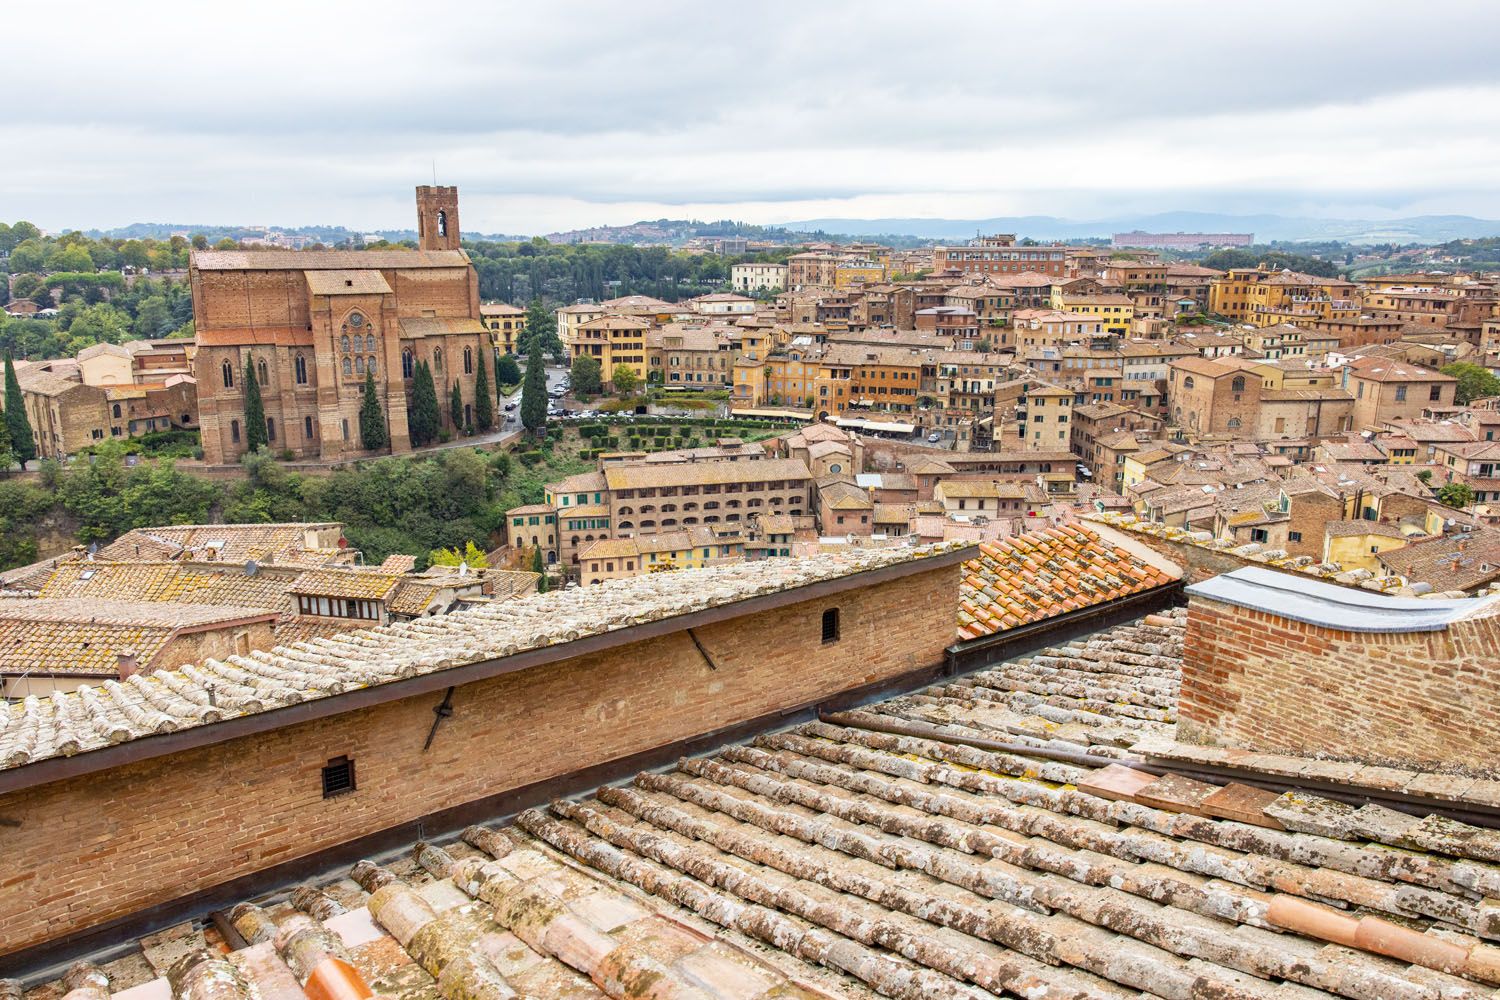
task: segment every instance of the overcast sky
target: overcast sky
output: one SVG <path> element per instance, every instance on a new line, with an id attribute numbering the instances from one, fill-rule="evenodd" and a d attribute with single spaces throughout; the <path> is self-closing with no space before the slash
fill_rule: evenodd
<path id="1" fill-rule="evenodd" d="M 1375 218 L 1439 212 L 1500 218 L 1500 2 L 1262 1 L 1252 5 L 1145 0 L 1054 3 L 771 2 L 721 3 L 411 2 L 69 3 L 62 9 L 35 1 L 7 3 L 0 219 L 28 218 L 47 229 L 110 227 L 137 221 L 239 224 L 339 224 L 358 229 L 413 227 L 412 185 L 437 181 L 460 185 L 465 231 L 527 233 L 661 217 L 733 218 L 765 223 L 828 216 L 973 218 L 1024 213 L 1089 218 L 1174 209 Z"/>

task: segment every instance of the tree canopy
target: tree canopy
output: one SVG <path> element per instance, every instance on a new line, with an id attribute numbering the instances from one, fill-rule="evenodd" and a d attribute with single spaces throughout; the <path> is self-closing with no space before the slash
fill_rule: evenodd
<path id="1" fill-rule="evenodd" d="M 1475 501 L 1474 491 L 1468 484 L 1461 482 L 1450 482 L 1439 488 L 1436 495 L 1440 503 L 1453 508 L 1462 509 L 1471 506 Z"/>
<path id="2" fill-rule="evenodd" d="M 572 389 L 576 395 L 593 395 L 602 391 L 601 376 L 602 365 L 597 358 L 587 355 L 579 355 L 573 359 L 570 374 Z"/>
<path id="3" fill-rule="evenodd" d="M 1496 396 L 1500 396 L 1500 379 L 1487 369 L 1479 365 L 1467 362 L 1457 362 L 1439 369 L 1442 373 L 1453 377 L 1458 380 L 1456 391 L 1456 403 L 1466 404 L 1472 400 Z"/>
<path id="4" fill-rule="evenodd" d="M 507 353 L 499 358 L 496 365 L 496 379 L 499 386 L 513 386 L 519 384 L 522 380 L 522 372 L 515 356 Z"/>
<path id="5" fill-rule="evenodd" d="M 629 396 L 633 394 L 639 385 L 639 377 L 634 368 L 627 364 L 617 364 L 611 374 L 611 383 L 615 391 L 621 396 Z"/>

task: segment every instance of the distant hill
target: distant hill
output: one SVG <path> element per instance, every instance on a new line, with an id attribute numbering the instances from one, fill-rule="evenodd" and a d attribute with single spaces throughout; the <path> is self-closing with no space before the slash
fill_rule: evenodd
<path id="1" fill-rule="evenodd" d="M 1140 230 L 1148 232 L 1252 232 L 1258 242 L 1287 241 L 1338 241 L 1363 244 L 1396 243 L 1440 243 L 1452 240 L 1500 235 L 1500 221 L 1455 215 L 1421 216 L 1389 220 L 1323 219 L 1274 215 L 1236 215 L 1190 212 L 1172 212 L 1096 220 L 1074 220 L 1048 216 L 1001 217 L 984 219 L 884 218 L 869 219 L 827 218 L 786 222 L 786 229 L 833 232 L 859 236 L 895 233 L 930 239 L 967 239 L 981 233 L 1005 232 L 1041 240 L 1069 240 L 1110 237 L 1113 233 Z"/>
<path id="2" fill-rule="evenodd" d="M 239 240 L 261 236 L 270 231 L 293 236 L 305 236 L 329 245 L 334 245 L 362 235 L 376 235 L 392 242 L 417 239 L 417 230 L 390 230 L 356 231 L 340 226 L 311 225 L 295 226 L 258 226 L 207 224 L 135 223 L 107 230 L 89 230 L 84 233 L 92 238 L 143 239 L 166 239 L 175 234 L 204 234 L 211 243 L 224 238 Z M 499 234 L 463 233 L 466 239 L 486 241 L 522 241 L 531 237 Z"/>

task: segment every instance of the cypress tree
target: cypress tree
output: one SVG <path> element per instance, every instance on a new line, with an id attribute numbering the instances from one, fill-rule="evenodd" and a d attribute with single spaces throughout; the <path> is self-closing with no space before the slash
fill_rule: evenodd
<path id="1" fill-rule="evenodd" d="M 423 361 L 418 363 L 414 372 L 412 396 L 409 407 L 409 431 L 413 446 L 418 447 L 431 443 L 436 437 L 441 422 L 434 382 L 429 364 Z"/>
<path id="2" fill-rule="evenodd" d="M 435 386 L 435 381 L 430 363 L 424 362 L 422 380 L 422 407 L 425 432 L 425 444 L 436 440 L 441 429 L 441 418 L 439 404 Z"/>
<path id="3" fill-rule="evenodd" d="M 456 378 L 452 384 L 450 399 L 450 418 L 455 431 L 462 430 L 464 426 L 462 394 L 459 382 Z"/>
<path id="4" fill-rule="evenodd" d="M 489 379 L 489 365 L 484 362 L 481 354 L 476 377 L 474 412 L 475 423 L 481 432 L 490 430 L 494 424 L 495 402 L 491 395 Z"/>
<path id="5" fill-rule="evenodd" d="M 15 458 L 10 449 L 10 437 L 7 417 L 2 406 L 0 406 L 0 471 L 8 470 Z M 6 283 L 0 281 L 0 286 Z"/>
<path id="6" fill-rule="evenodd" d="M 385 419 L 377 398 L 373 373 L 367 372 L 359 417 L 359 423 L 362 446 L 367 450 L 378 450 L 386 448 L 389 443 Z"/>
<path id="7" fill-rule="evenodd" d="M 4 366 L 5 390 L 5 422 L 7 427 L 10 452 L 24 469 L 25 463 L 36 457 L 36 448 L 11 354 L 7 353 Z"/>
<path id="8" fill-rule="evenodd" d="M 521 415 L 523 426 L 529 431 L 535 432 L 546 426 L 547 410 L 546 380 L 543 355 L 539 349 L 528 353 L 522 392 Z"/>
<path id="9" fill-rule="evenodd" d="M 247 450 L 253 452 L 265 447 L 269 444 L 263 403 L 252 360 L 247 359 L 245 366 L 245 375 L 244 410 L 246 426 L 245 438 Z"/>
<path id="10" fill-rule="evenodd" d="M 538 593 L 544 593 L 548 591 L 548 579 L 545 571 L 545 567 L 542 552 L 539 546 L 535 546 L 533 552 L 532 571 L 540 575 L 538 582 Z"/>

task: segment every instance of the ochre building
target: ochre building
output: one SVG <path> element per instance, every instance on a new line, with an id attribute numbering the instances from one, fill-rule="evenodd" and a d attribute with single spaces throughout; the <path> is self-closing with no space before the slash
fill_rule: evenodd
<path id="1" fill-rule="evenodd" d="M 331 459 L 363 454 L 358 418 L 367 372 L 373 374 L 393 453 L 410 450 L 406 409 L 417 362 L 427 361 L 434 377 L 444 429 L 456 434 L 449 403 L 454 381 L 461 386 L 465 426 L 472 423 L 477 365 L 488 359 L 489 332 L 481 320 L 478 276 L 461 246 L 456 187 L 417 187 L 419 249 L 415 251 L 203 251 L 192 254 L 190 273 L 198 351 L 194 362 L 205 461 L 216 464 L 237 462 L 246 449 L 245 394 L 247 365 L 253 369 L 262 395 L 270 450 L 300 457 Z"/>

